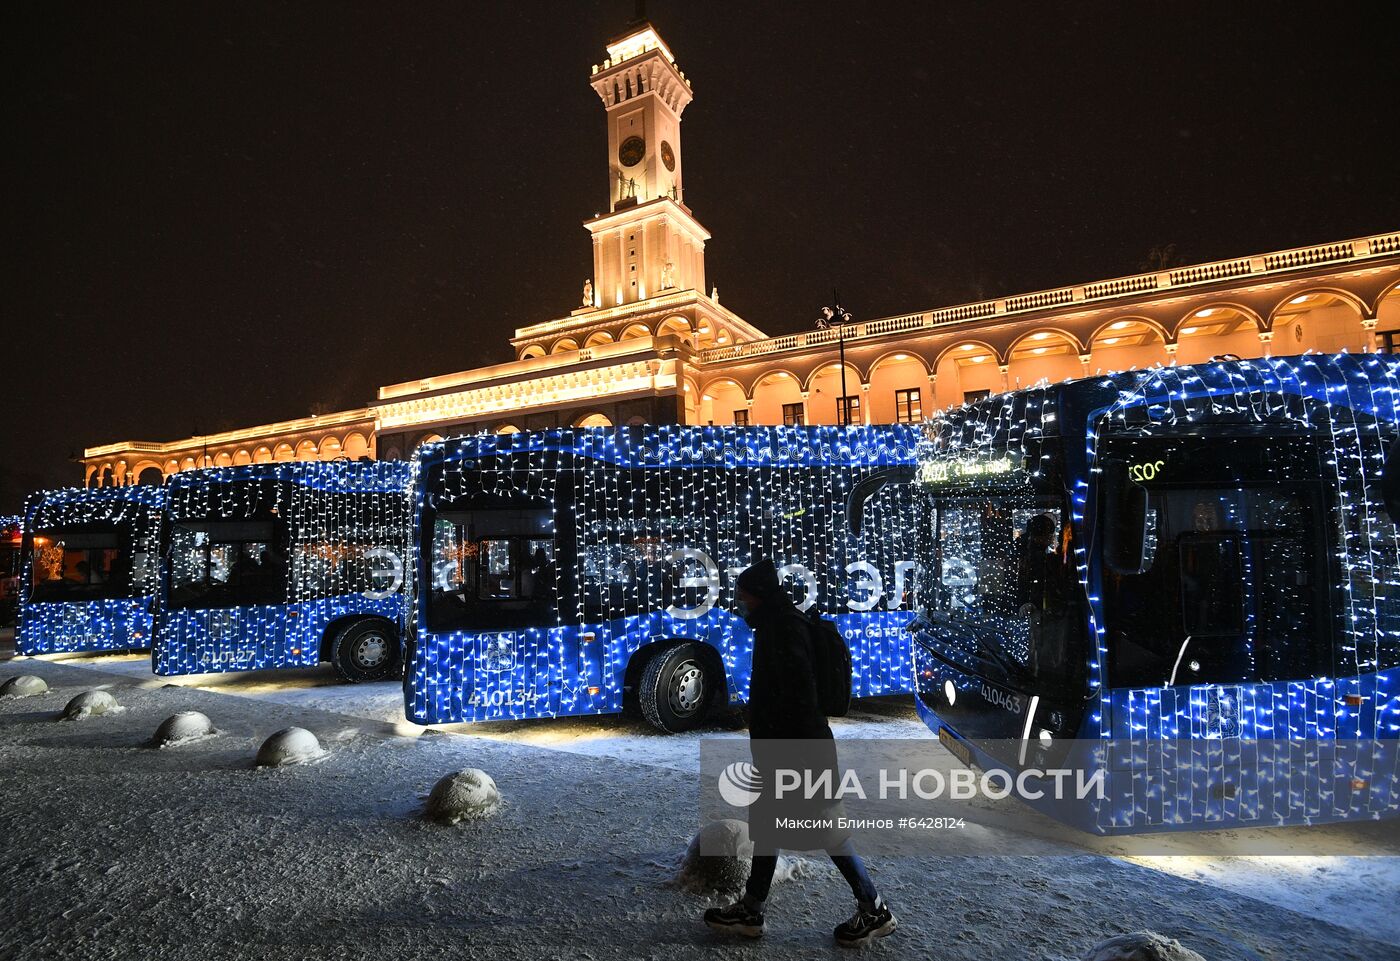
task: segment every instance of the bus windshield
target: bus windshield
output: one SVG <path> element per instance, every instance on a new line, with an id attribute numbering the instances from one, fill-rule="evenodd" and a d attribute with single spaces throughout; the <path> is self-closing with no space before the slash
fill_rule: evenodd
<path id="1" fill-rule="evenodd" d="M 31 534 L 32 600 L 38 602 L 116 599 L 134 597 L 138 592 L 134 587 L 144 587 L 151 575 L 153 558 L 145 552 L 132 556 L 130 530 L 120 525 L 83 524 L 79 526 L 38 530 Z"/>
<path id="2" fill-rule="evenodd" d="M 1077 593 L 1063 498 L 1024 490 L 1005 492 L 970 492 L 934 497 L 925 502 L 919 538 L 926 542 L 921 554 L 933 562 L 921 568 L 918 598 L 925 629 L 920 635 L 935 646 L 933 653 L 968 671 L 1020 687 L 1044 679 L 1066 685 L 1077 684 L 1086 659 L 1085 642 L 1078 615 Z"/>
<path id="3" fill-rule="evenodd" d="M 1319 470 L 1320 454 L 1315 439 L 1305 435 L 1251 435 L 1238 432 L 1208 438 L 1161 436 L 1110 437 L 1104 442 L 1105 465 L 1117 465 L 1147 497 L 1147 539 L 1140 563 L 1123 570 L 1106 564 L 1102 588 L 1110 683 L 1116 688 L 1284 680 L 1324 676 L 1333 670 L 1330 632 L 1329 539 L 1336 536 L 1335 521 L 1328 521 L 1328 494 Z"/>

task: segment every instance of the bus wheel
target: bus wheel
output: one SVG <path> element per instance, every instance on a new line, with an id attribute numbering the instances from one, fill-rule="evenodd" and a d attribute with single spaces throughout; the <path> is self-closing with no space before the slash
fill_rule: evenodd
<path id="1" fill-rule="evenodd" d="M 677 733 L 692 729 L 702 723 L 707 715 L 716 682 L 701 644 L 682 643 L 656 654 L 646 664 L 639 687 L 639 702 L 643 715 L 653 726 L 666 733 Z"/>
<path id="2" fill-rule="evenodd" d="M 331 644 L 330 659 L 341 676 L 349 682 L 364 682 L 386 680 L 396 676 L 400 667 L 400 645 L 397 632 L 388 622 L 377 620 L 358 620 L 342 629 Z"/>

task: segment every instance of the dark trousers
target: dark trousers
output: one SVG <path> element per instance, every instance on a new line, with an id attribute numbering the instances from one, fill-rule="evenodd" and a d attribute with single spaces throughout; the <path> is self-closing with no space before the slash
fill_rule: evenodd
<path id="1" fill-rule="evenodd" d="M 842 845 L 827 852 L 833 862 L 851 887 L 853 894 L 862 907 L 873 908 L 878 896 L 876 889 L 861 858 L 855 852 L 852 844 L 848 838 Z M 745 899 L 753 907 L 761 906 L 768 898 L 777 863 L 777 852 L 761 853 L 756 851 L 752 859 L 751 872 L 746 884 Z"/>

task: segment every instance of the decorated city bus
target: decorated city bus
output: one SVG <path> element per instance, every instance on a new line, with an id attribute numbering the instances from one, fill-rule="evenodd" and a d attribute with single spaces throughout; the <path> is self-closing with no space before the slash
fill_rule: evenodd
<path id="1" fill-rule="evenodd" d="M 162 526 L 163 487 L 151 485 L 136 485 L 121 487 L 56 489 L 34 493 L 28 500 L 23 525 L 15 650 L 22 654 L 117 651 L 149 648 L 152 630 L 151 602 L 157 582 L 157 559 Z"/>
<path id="2" fill-rule="evenodd" d="M 0 515 L 0 626 L 13 623 L 17 611 L 22 553 L 22 532 L 21 517 Z"/>
<path id="3" fill-rule="evenodd" d="M 965 761 L 1010 773 L 1058 763 L 1103 773 L 1105 791 L 1050 812 L 1094 833 L 1134 833 L 1186 828 L 1313 823 L 1394 815 L 1400 800 L 1395 738 L 1400 730 L 1400 469 L 1396 458 L 1400 359 L 1374 355 L 1307 356 L 1148 369 L 1010 393 L 952 410 L 931 424 L 919 455 L 915 530 L 921 567 L 913 632 L 918 709 L 940 740 Z"/>
<path id="4" fill-rule="evenodd" d="M 152 661 L 155 674 L 166 675 L 310 666 L 329 660 L 349 682 L 394 678 L 402 663 L 399 626 L 403 600 L 403 560 L 408 554 L 408 462 L 341 462 L 278 463 L 182 472 L 166 481 L 168 522 L 162 556 Z"/>
<path id="5" fill-rule="evenodd" d="M 715 706 L 743 704 L 747 697 L 753 634 L 734 610 L 734 581 L 740 571 L 759 558 L 772 558 L 800 608 L 834 620 L 847 640 L 853 663 L 853 697 L 911 691 L 908 624 L 914 562 L 894 550 L 908 515 L 916 428 L 646 426 L 463 437 L 427 445 L 415 455 L 413 598 L 405 682 L 407 716 L 418 724 L 612 713 L 634 708 L 664 732 L 696 727 Z"/>

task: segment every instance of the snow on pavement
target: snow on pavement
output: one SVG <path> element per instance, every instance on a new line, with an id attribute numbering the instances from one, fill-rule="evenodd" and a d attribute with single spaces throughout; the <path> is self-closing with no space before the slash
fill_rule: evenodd
<path id="1" fill-rule="evenodd" d="M 158 678 L 151 675 L 149 658 L 142 654 L 61 656 L 61 663 L 120 675 L 151 685 L 175 684 L 331 712 L 383 723 L 402 736 L 416 736 L 426 728 L 405 720 L 401 683 L 344 684 L 331 667 L 208 674 Z M 640 718 L 603 715 L 563 719 L 436 725 L 431 729 L 519 743 L 546 749 L 621 760 L 695 773 L 700 769 L 698 742 L 703 737 L 746 737 L 745 732 L 711 728 L 666 738 Z M 837 737 L 870 738 L 929 738 L 929 733 L 907 698 L 883 698 L 856 702 L 856 709 L 850 717 L 831 720 Z"/>
<path id="2" fill-rule="evenodd" d="M 457 889 L 458 867 L 482 881 L 495 876 L 486 852 L 496 852 L 502 877 L 528 878 L 517 908 L 563 939 L 551 944 L 564 951 L 570 906 L 544 879 L 587 900 L 598 863 L 609 891 L 630 890 L 646 910 L 616 904 L 599 917 L 637 918 L 644 928 L 625 928 L 599 943 L 599 958 L 649 935 L 653 911 L 679 926 L 662 943 L 713 948 L 715 943 L 691 927 L 701 902 L 658 887 L 695 828 L 697 736 L 660 738 L 641 722 L 611 717 L 453 727 L 470 735 L 443 737 L 403 721 L 398 684 L 340 686 L 329 669 L 167 679 L 151 677 L 145 656 L 64 659 L 17 659 L 14 672 L 41 674 L 57 689 L 41 698 L 6 704 L 0 718 L 0 754 L 13 772 L 3 787 L 6 818 L 35 804 L 57 817 L 50 830 L 6 825 L 8 842 L 20 851 L 45 851 L 44 836 L 87 837 L 94 823 L 135 824 L 109 780 L 151 801 L 151 813 L 195 850 L 205 829 L 220 859 L 235 849 L 276 875 L 286 868 L 243 822 L 273 826 L 290 841 L 343 834 L 365 841 L 379 871 L 381 831 L 407 918 L 419 909 L 434 938 L 458 927 L 477 909 L 512 916 L 490 884 L 433 909 L 402 888 L 416 858 L 423 873 Z M 952 958 L 981 958 L 1032 943 L 1041 953 L 1015 953 L 1015 957 L 1074 958 L 1101 935 L 1147 926 L 1179 938 L 1209 958 L 1400 957 L 1400 924 L 1393 916 L 1396 858 L 1152 858 L 1128 864 L 1108 858 L 924 859 L 876 865 L 904 920 L 898 942 Z M 422 837 L 410 810 L 438 777 L 467 764 L 483 768 L 500 782 L 507 801 L 504 837 L 522 839 L 533 822 L 517 820 L 526 809 L 549 814 L 518 854 L 495 835 L 472 839 L 466 863 L 433 847 L 414 853 Z M 293 723 L 313 728 L 333 753 L 303 781 L 298 820 L 234 776 L 256 751 L 255 736 Z M 820 929 L 839 919 L 846 907 L 839 878 L 825 876 L 796 883 L 811 902 L 789 918 L 790 906 L 774 908 L 783 918 L 783 934 L 765 939 L 803 955 L 826 944 Z M 111 682 L 128 714 L 71 734 L 35 719 L 39 704 L 54 711 L 92 681 Z M 186 708 L 207 712 L 224 736 L 167 752 L 135 751 L 164 717 Z M 928 736 L 907 705 L 879 701 L 836 726 L 847 737 Z M 192 824 L 170 826 L 171 813 L 183 807 L 155 797 L 181 786 L 209 800 Z M 7 891 L 58 886 L 70 909 L 78 893 L 61 882 L 66 862 L 51 858 L 45 865 L 59 875 L 48 880 L 7 878 Z M 355 870 L 353 847 L 332 847 L 341 861 L 297 869 L 336 887 L 341 872 Z M 130 934 L 179 919 L 135 919 L 113 908 L 110 923 Z M 168 753 L 178 762 L 195 760 L 196 773 L 169 771 L 148 754 Z M 165 865 L 192 884 L 200 869 L 195 858 Z M 558 796 L 518 791 L 563 776 Z M 564 856 L 560 845 L 579 839 L 608 841 L 601 851 L 587 844 Z M 374 956 L 342 938 L 340 957 Z M 200 770 L 228 790 L 197 788 Z M 244 885 L 244 897 L 264 904 L 269 894 Z M 320 898 L 313 889 L 298 885 L 296 898 Z M 148 791 L 138 774 L 157 767 Z M 329 784 L 307 791 L 323 769 Z M 112 834 L 104 844 L 121 847 L 126 835 Z M 241 739 L 250 746 L 235 758 L 229 752 Z M 53 755 L 40 765 L 27 751 Z M 381 828 L 366 839 L 365 819 Z M 215 897 L 228 913 L 247 913 Z M 536 865 L 530 852 L 554 856 Z M 21 845 L 15 832 L 35 832 Z M 125 737 L 103 742 L 117 728 Z M 345 879 L 362 889 L 363 877 Z"/>

